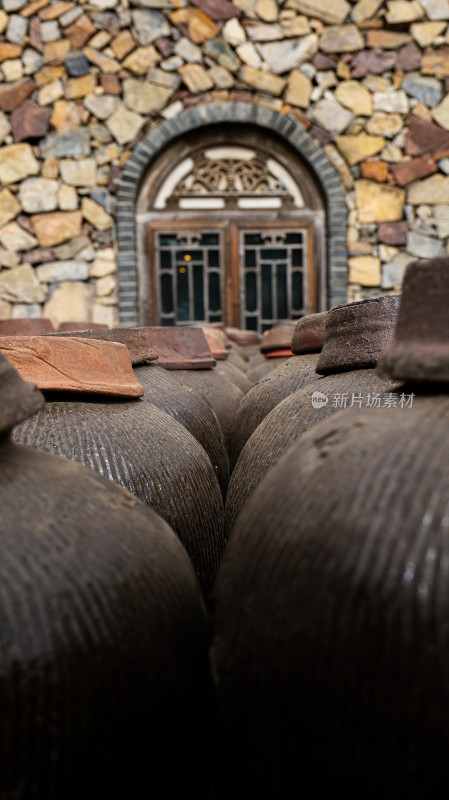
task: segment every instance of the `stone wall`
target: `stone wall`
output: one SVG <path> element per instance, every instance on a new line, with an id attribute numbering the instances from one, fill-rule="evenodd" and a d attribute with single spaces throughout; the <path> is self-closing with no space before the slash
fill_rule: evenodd
<path id="1" fill-rule="evenodd" d="M 301 122 L 337 170 L 347 193 L 348 214 L 349 300 L 399 289 L 407 261 L 449 251 L 449 98 L 446 93 L 449 76 L 449 0 L 360 0 L 354 4 L 341 0 L 103 0 L 0 0 L 0 318 L 48 315 L 55 323 L 67 318 L 114 324 L 118 322 L 115 225 L 114 220 L 117 185 L 122 169 L 138 143 L 155 126 L 196 104 L 231 100 L 250 102 L 292 115 Z"/>

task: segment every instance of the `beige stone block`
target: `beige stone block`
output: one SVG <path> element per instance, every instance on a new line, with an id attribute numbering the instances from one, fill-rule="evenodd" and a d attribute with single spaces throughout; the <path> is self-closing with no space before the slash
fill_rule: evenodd
<path id="1" fill-rule="evenodd" d="M 17 303 L 41 303 L 45 298 L 45 291 L 39 282 L 31 265 L 26 263 L 14 268 L 0 272 L 0 299 L 8 302 Z"/>
<path id="2" fill-rule="evenodd" d="M 372 19 L 383 3 L 383 0 L 359 0 L 354 7 L 352 11 L 351 17 L 354 22 L 358 24 L 367 20 Z"/>
<path id="3" fill-rule="evenodd" d="M 0 190 L 0 228 L 14 219 L 21 211 L 21 207 L 16 198 L 7 188 Z"/>
<path id="4" fill-rule="evenodd" d="M 353 80 L 347 80 L 339 83 L 335 91 L 335 95 L 338 101 L 344 106 L 349 109 L 358 116 L 371 116 L 373 108 L 372 97 L 371 93 L 357 81 Z"/>
<path id="5" fill-rule="evenodd" d="M 286 102 L 292 105 L 307 109 L 310 103 L 310 96 L 313 88 L 310 79 L 298 70 L 293 70 L 289 75 L 285 97 Z"/>
<path id="6" fill-rule="evenodd" d="M 263 72 L 249 66 L 243 66 L 241 73 L 241 78 L 244 83 L 260 91 L 277 96 L 281 95 L 285 87 L 286 83 L 285 79 L 267 72 Z"/>
<path id="7" fill-rule="evenodd" d="M 357 256 L 348 259 L 349 273 L 349 282 L 368 287 L 380 286 L 381 280 L 381 262 L 379 258 L 368 256 Z"/>
<path id="8" fill-rule="evenodd" d="M 408 189 L 407 196 L 407 202 L 412 205 L 419 205 L 424 204 L 428 205 L 443 204 L 449 204 L 449 178 L 439 174 L 435 174 L 430 177 L 415 183 Z"/>
<path id="9" fill-rule="evenodd" d="M 424 17 L 424 12 L 422 7 L 418 0 L 390 0 L 386 3 L 387 7 L 386 19 L 388 24 L 398 24 L 402 23 L 413 22 Z"/>
<path id="10" fill-rule="evenodd" d="M 43 312 L 43 316 L 51 320 L 56 329 L 62 322 L 75 321 L 84 321 L 89 322 L 93 321 L 92 314 L 93 299 L 95 290 L 93 285 L 84 282 L 76 281 L 59 283 L 50 293 L 49 298 L 44 306 Z"/>
<path id="11" fill-rule="evenodd" d="M 193 93 L 198 93 L 205 92 L 213 88 L 214 84 L 207 72 L 201 65 L 193 63 L 189 63 L 180 68 L 178 72 L 187 88 Z"/>
<path id="12" fill-rule="evenodd" d="M 123 67 L 138 76 L 144 76 L 148 74 L 152 67 L 161 61 L 162 57 L 158 52 L 152 44 L 144 47 L 140 47 L 133 51 L 123 62 Z"/>
<path id="13" fill-rule="evenodd" d="M 390 138 L 396 135 L 403 128 L 403 120 L 401 116 L 397 114 L 390 114 L 381 112 L 377 112 L 371 116 L 366 125 L 366 131 L 370 134 L 384 136 Z"/>
<path id="14" fill-rule="evenodd" d="M 63 181 L 70 186 L 91 187 L 95 186 L 97 182 L 97 170 L 95 158 L 87 158 L 78 160 L 70 159 L 62 159 L 60 162 L 60 174 Z"/>
<path id="15" fill-rule="evenodd" d="M 99 251 L 94 260 L 90 272 L 90 277 L 95 278 L 102 278 L 116 272 L 117 268 L 116 256 L 113 248 L 105 248 Z"/>
<path id="16" fill-rule="evenodd" d="M 405 201 L 405 191 L 399 188 L 362 179 L 356 182 L 355 189 L 355 203 L 360 224 L 393 221 L 397 221 L 402 220 Z"/>
<path id="17" fill-rule="evenodd" d="M 429 21 L 425 22 L 412 24 L 410 28 L 410 32 L 417 43 L 420 47 L 424 48 L 429 46 L 433 43 L 435 39 L 445 31 L 447 23 L 442 21 Z"/>
<path id="18" fill-rule="evenodd" d="M 337 53 L 354 52 L 363 49 L 364 45 L 364 40 L 362 35 L 355 25 L 343 25 L 341 26 L 331 26 L 325 29 L 320 40 L 320 49 L 326 53 Z"/>
<path id="19" fill-rule="evenodd" d="M 123 145 L 133 140 L 140 131 L 146 120 L 141 115 L 129 110 L 124 106 L 120 106 L 105 122 L 106 126 L 118 144 Z"/>
<path id="20" fill-rule="evenodd" d="M 68 212 L 56 211 L 45 214 L 39 214 L 31 216 L 31 222 L 36 236 L 41 247 L 52 247 L 81 235 L 81 225 L 82 217 L 79 211 Z"/>
<path id="21" fill-rule="evenodd" d="M 381 136 L 363 135 L 349 135 L 336 136 L 335 142 L 338 148 L 350 166 L 354 165 L 365 159 L 378 153 L 382 150 L 385 144 L 385 139 Z"/>
<path id="22" fill-rule="evenodd" d="M 119 317 L 118 308 L 115 306 L 105 306 L 99 303 L 93 303 L 92 322 L 101 324 L 105 324 L 109 327 L 117 327 L 119 324 Z"/>
<path id="23" fill-rule="evenodd" d="M 328 24 L 340 24 L 344 22 L 350 11 L 351 7 L 346 0 L 287 0 L 285 8 L 292 8 L 310 17 L 322 20 Z"/>
<path id="24" fill-rule="evenodd" d="M 82 198 L 82 204 L 81 209 L 83 217 L 98 230 L 102 230 L 102 231 L 110 229 L 114 224 L 114 220 L 112 216 L 106 212 L 104 208 L 99 204 L 87 197 Z"/>
<path id="25" fill-rule="evenodd" d="M 73 186 L 63 185 L 58 189 L 58 206 L 61 211 L 74 211 L 78 209 L 78 195 L 76 190 Z"/>
<path id="26" fill-rule="evenodd" d="M 32 175 L 38 174 L 39 170 L 39 165 L 35 157 L 31 146 L 27 143 L 21 143 L 17 144 L 13 144 L 0 148 L 0 182 L 4 184 L 12 184 L 20 181 Z"/>
<path id="27" fill-rule="evenodd" d="M 436 123 L 446 130 L 449 130 L 449 95 L 446 95 L 441 103 L 432 109 L 431 116 Z"/>

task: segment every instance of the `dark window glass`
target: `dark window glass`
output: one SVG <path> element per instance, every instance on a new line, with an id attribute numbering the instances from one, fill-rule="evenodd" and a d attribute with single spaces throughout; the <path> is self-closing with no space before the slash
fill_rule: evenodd
<path id="1" fill-rule="evenodd" d="M 168 274 L 162 274 L 161 277 L 161 288 L 162 310 L 163 314 L 168 314 L 173 312 L 173 299 L 172 280 L 172 276 Z"/>
<path id="2" fill-rule="evenodd" d="M 247 330 L 257 330 L 257 317 L 246 317 L 245 324 Z"/>
<path id="3" fill-rule="evenodd" d="M 249 268 L 257 266 L 256 265 L 256 251 L 253 249 L 246 249 L 245 252 L 245 267 Z"/>
<path id="4" fill-rule="evenodd" d="M 220 277 L 218 273 L 213 273 L 213 272 L 209 274 L 209 308 L 211 312 L 218 311 L 220 310 L 221 303 L 220 302 Z"/>
<path id="5" fill-rule="evenodd" d="M 213 250 L 213 249 L 208 251 L 208 265 L 210 268 L 215 267 L 219 267 L 219 251 L 217 250 Z"/>
<path id="6" fill-rule="evenodd" d="M 271 275 L 272 271 L 271 264 L 263 264 L 261 268 L 262 274 L 262 317 L 268 319 L 272 319 L 273 314 L 272 305 L 272 296 Z"/>
<path id="7" fill-rule="evenodd" d="M 303 306 L 303 295 L 302 276 L 302 272 L 294 272 L 292 275 L 292 305 L 293 309 L 300 310 Z"/>
<path id="8" fill-rule="evenodd" d="M 166 234 L 160 234 L 159 239 L 161 247 L 176 247 L 180 245 L 182 240 L 178 238 L 178 236 L 174 233 L 170 233 Z"/>
<path id="9" fill-rule="evenodd" d="M 171 252 L 167 250 L 161 250 L 160 255 L 161 269 L 171 269 L 172 265 L 172 263 Z"/>
<path id="10" fill-rule="evenodd" d="M 194 319 L 199 320 L 204 320 L 204 298 L 203 275 L 203 265 L 195 265 L 193 268 L 193 281 L 194 303 Z"/>
<path id="11" fill-rule="evenodd" d="M 177 273 L 177 297 L 178 321 L 189 321 L 190 317 L 189 312 L 189 300 L 188 277 L 187 267 L 179 267 Z"/>
<path id="12" fill-rule="evenodd" d="M 173 326 L 173 319 L 171 319 L 163 318 L 161 324 L 163 326 Z"/>
<path id="13" fill-rule="evenodd" d="M 292 251 L 292 266 L 295 267 L 302 267 L 303 265 L 303 249 L 301 248 L 294 248 Z"/>
<path id="14" fill-rule="evenodd" d="M 288 319 L 287 286 L 287 264 L 277 264 L 277 300 L 278 304 L 277 315 L 278 319 Z"/>
<path id="15" fill-rule="evenodd" d="M 213 245 L 218 246 L 219 242 L 219 234 L 215 233 L 206 233 L 201 236 L 200 242 L 199 242 L 201 246 Z"/>
<path id="16" fill-rule="evenodd" d="M 245 276 L 246 302 L 246 311 L 253 311 L 257 310 L 257 277 L 256 273 L 252 272 L 247 272 Z"/>
<path id="17" fill-rule="evenodd" d="M 290 233 L 286 234 L 285 239 L 285 243 L 288 244 L 294 244 L 298 243 L 299 244 L 303 242 L 303 233 L 301 232 L 297 232 L 293 233 Z"/>
<path id="18" fill-rule="evenodd" d="M 266 260 L 283 260 L 287 258 L 287 253 L 285 249 L 269 249 L 261 251 L 261 259 L 265 261 Z"/>
<path id="19" fill-rule="evenodd" d="M 260 233 L 248 234 L 248 233 L 244 235 L 244 239 L 245 245 L 263 245 L 264 241 Z"/>
<path id="20" fill-rule="evenodd" d="M 210 315 L 209 320 L 211 323 L 214 322 L 220 322 L 222 321 L 222 317 L 221 313 L 218 314 Z"/>

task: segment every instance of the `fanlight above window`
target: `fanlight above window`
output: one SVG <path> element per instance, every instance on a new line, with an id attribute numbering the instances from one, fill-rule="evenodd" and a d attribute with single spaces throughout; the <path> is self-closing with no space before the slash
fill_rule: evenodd
<path id="1" fill-rule="evenodd" d="M 159 210 L 238 209 L 287 209 L 304 208 L 304 199 L 296 183 L 283 166 L 276 160 L 252 149 L 234 146 L 222 146 L 200 150 L 177 165 L 165 180 L 156 197 L 154 208 Z"/>

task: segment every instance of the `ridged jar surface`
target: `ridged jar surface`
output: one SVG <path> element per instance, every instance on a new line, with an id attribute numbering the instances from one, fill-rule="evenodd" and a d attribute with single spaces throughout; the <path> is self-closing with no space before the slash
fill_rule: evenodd
<path id="1" fill-rule="evenodd" d="M 228 360 L 217 361 L 217 366 L 215 367 L 215 371 L 226 380 L 231 382 L 245 394 L 251 389 L 254 384 L 249 379 L 246 374 L 246 371 L 243 371 Z"/>
<path id="2" fill-rule="evenodd" d="M 247 441 L 240 454 L 233 470 L 227 493 L 225 512 L 225 527 L 229 536 L 237 517 L 255 489 L 268 471 L 281 457 L 288 448 L 308 430 L 322 420 L 339 411 L 340 407 L 333 404 L 333 398 L 346 395 L 348 407 L 352 401 L 352 395 L 363 395 L 365 403 L 369 393 L 380 393 L 390 387 L 391 383 L 379 377 L 374 369 L 349 372 L 323 377 L 318 376 L 302 389 L 291 394 L 279 403 L 266 415 Z M 328 397 L 328 404 L 316 409 L 312 404 L 312 396 L 316 392 L 320 392 Z M 279 369 L 285 371 L 284 378 L 294 377 L 294 372 L 288 363 Z M 277 380 L 268 399 L 263 393 L 259 401 L 273 398 L 279 388 Z M 288 382 L 279 377 L 280 384 L 288 389 Z"/>
<path id="3" fill-rule="evenodd" d="M 294 356 L 279 365 L 263 378 L 249 391 L 240 404 L 234 421 L 230 452 L 231 467 L 236 461 L 242 449 L 251 435 L 270 411 L 289 395 L 302 388 L 305 384 L 319 378 L 314 371 L 319 354 L 312 354 L 303 356 Z"/>
<path id="4" fill-rule="evenodd" d="M 166 413 L 144 401 L 128 402 L 109 402 L 52 401 L 47 403 L 41 411 L 17 427 L 13 434 L 13 441 L 75 460 L 90 467 L 106 477 L 119 483 L 147 503 L 171 525 L 189 554 L 202 587 L 207 592 L 213 583 L 224 544 L 222 499 L 217 479 L 209 459 L 203 448 L 185 428 Z"/>
<path id="5" fill-rule="evenodd" d="M 226 380 L 214 369 L 206 369 L 202 370 L 177 370 L 172 372 L 179 382 L 187 385 L 194 390 L 199 392 L 208 402 L 216 414 L 222 429 L 227 448 L 228 448 L 235 414 L 240 402 L 244 395 L 240 389 L 231 382 Z"/>
<path id="6" fill-rule="evenodd" d="M 186 553 L 168 525 L 129 493 L 77 463 L 0 441 L 0 636 L 1 712 L 0 769 L 0 800 L 93 800 L 142 796 L 142 785 L 148 786 L 148 797 L 179 796 L 189 789 L 207 799 L 207 776 L 198 765 L 198 751 L 207 745 L 207 620 L 198 584 Z"/>
<path id="7" fill-rule="evenodd" d="M 181 386 L 169 371 L 155 366 L 134 367 L 135 376 L 145 389 L 144 400 L 156 406 L 170 415 L 187 429 L 202 446 L 208 455 L 219 482 L 223 497 L 225 497 L 229 478 L 229 461 L 222 430 L 214 411 L 209 404 L 199 392 L 193 391 L 189 386 Z"/>
<path id="8" fill-rule="evenodd" d="M 440 796 L 449 784 L 449 707 L 449 396 L 415 398 L 413 408 L 387 408 L 343 411 L 313 428 L 283 456 L 261 483 L 238 520 L 229 544 L 215 588 L 215 635 L 212 650 L 212 662 L 223 727 L 224 758 L 231 767 L 230 783 L 237 772 L 244 797 L 296 797 L 299 785 L 304 797 L 326 797 L 335 792 L 346 798 L 416 798 Z"/>
<path id="9" fill-rule="evenodd" d="M 247 372 L 248 378 L 255 383 L 259 381 L 279 366 L 289 360 L 289 357 L 276 357 L 268 358 L 262 355 L 260 359 L 256 356 L 257 361 L 250 362 L 250 366 Z"/>

